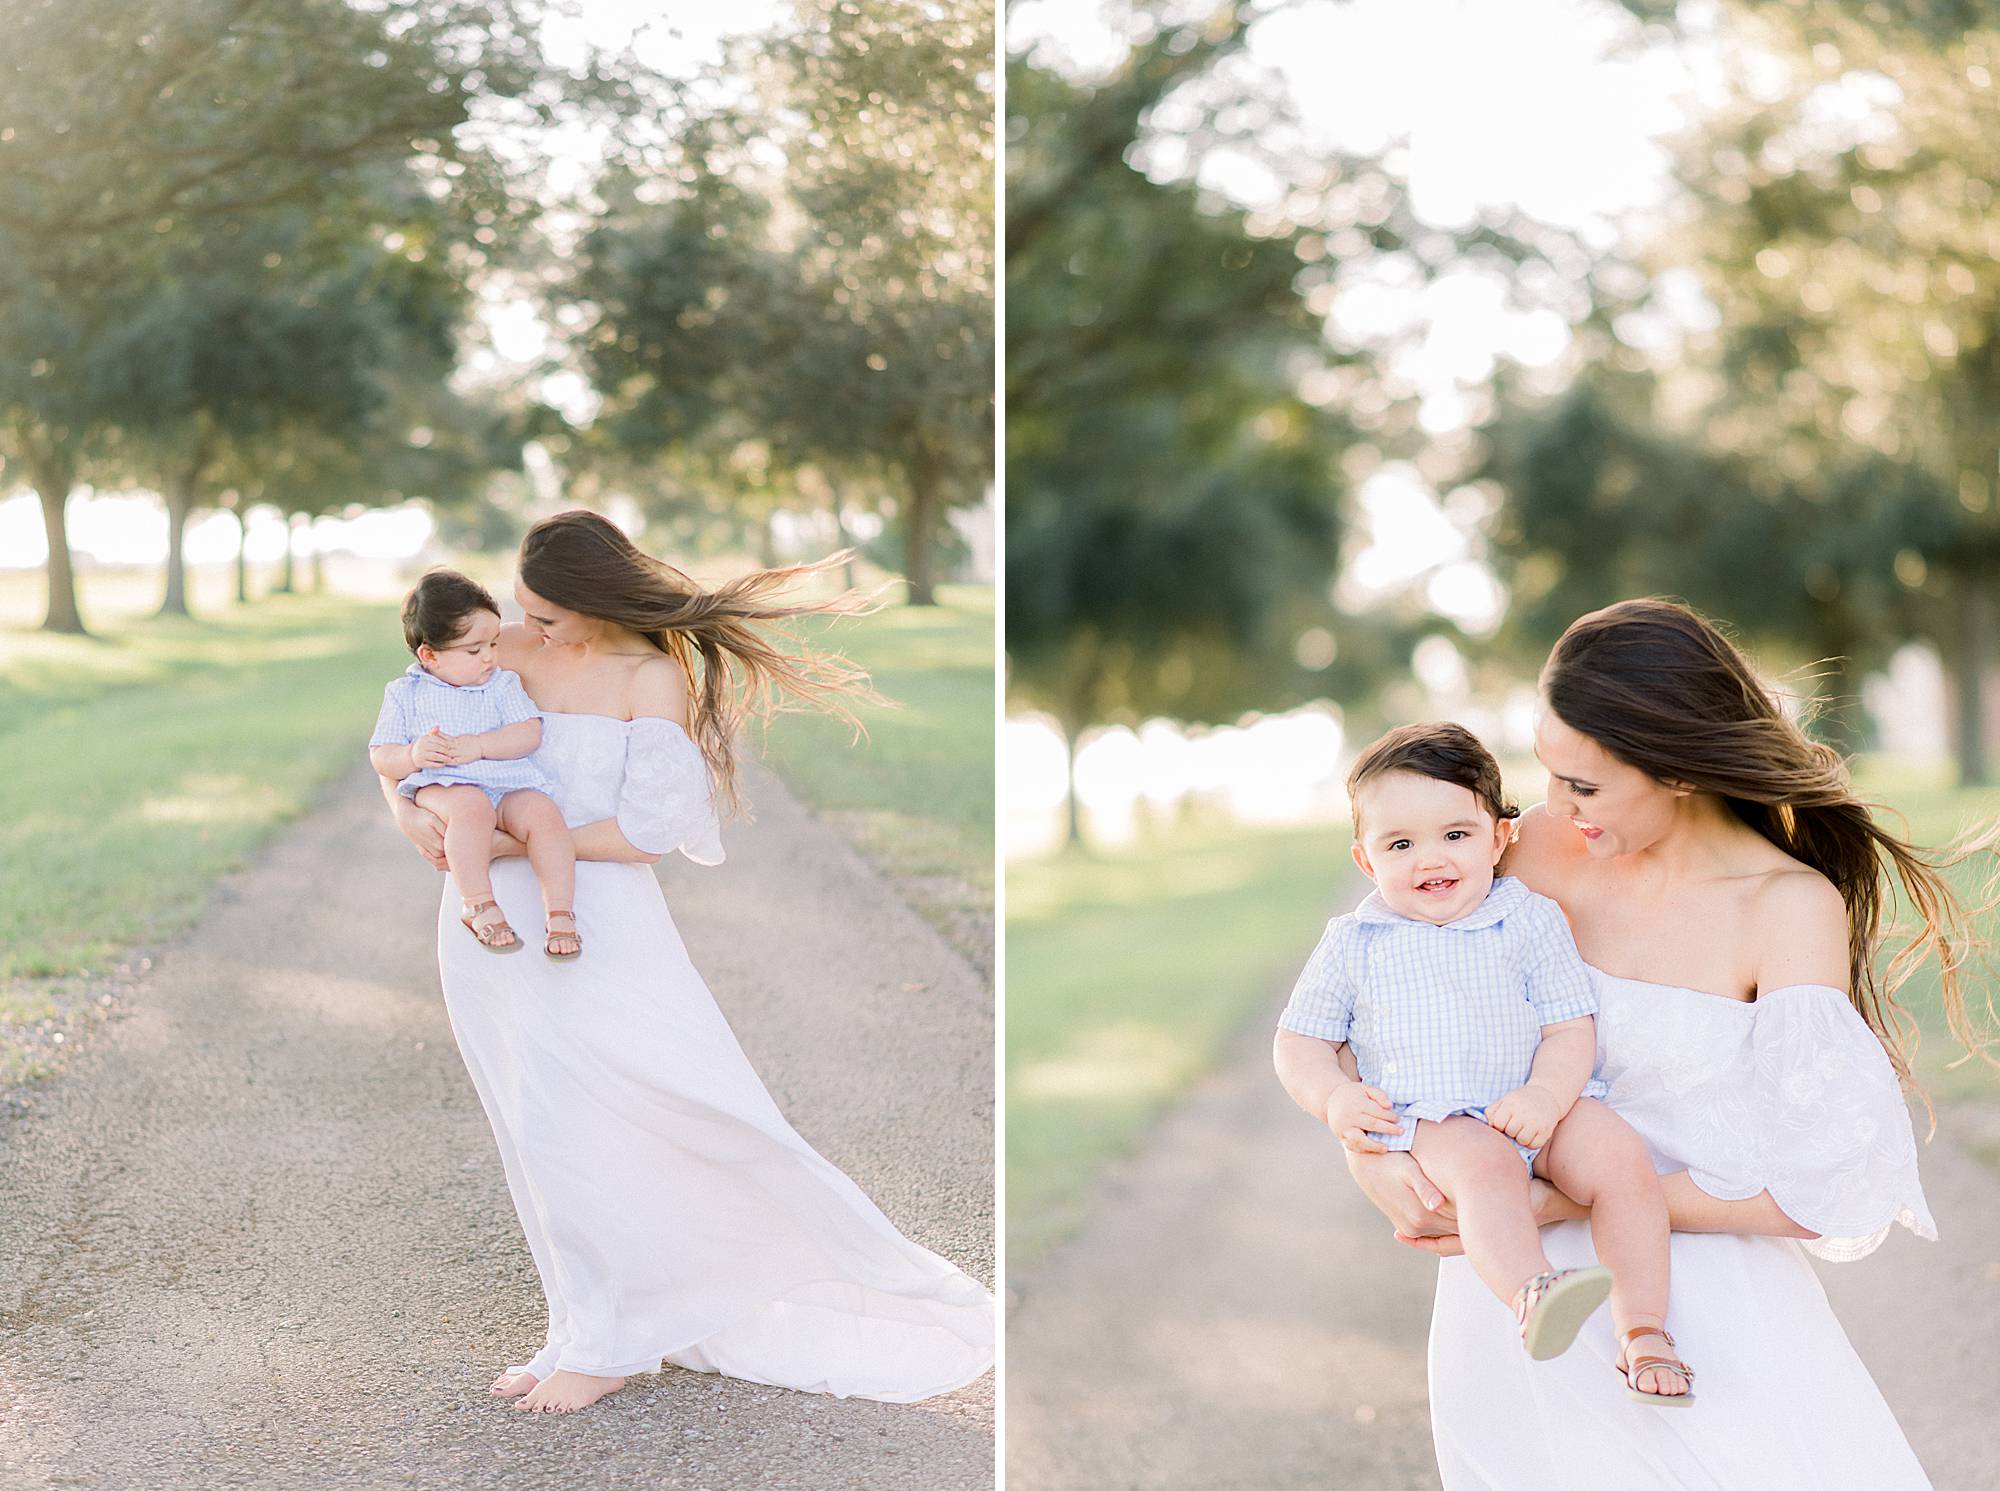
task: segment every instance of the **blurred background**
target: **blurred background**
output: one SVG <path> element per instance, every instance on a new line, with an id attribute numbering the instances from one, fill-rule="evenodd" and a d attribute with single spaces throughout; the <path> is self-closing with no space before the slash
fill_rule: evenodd
<path id="1" fill-rule="evenodd" d="M 2000 807 L 1993 779 L 2000 740 L 2000 105 L 2000 6 L 1960 4 L 1379 0 L 1074 4 L 1021 0 L 1008 9 L 1006 709 L 1008 1235 L 1016 1300 L 1057 1276 L 1115 1156 L 1146 1155 L 1151 1123 L 1201 1076 L 1267 1062 L 1262 1036 L 1326 917 L 1355 900 L 1342 781 L 1354 751 L 1392 722 L 1461 719 L 1495 748 L 1522 803 L 1545 795 L 1528 752 L 1537 668 L 1568 621 L 1625 596 L 1672 594 L 1722 620 L 1920 843 L 1939 844 Z M 1955 1067 L 1928 972 L 1903 992 L 1926 1034 L 1918 1066 L 1948 1135 L 2000 1166 L 2000 1072 L 1976 1062 Z"/>
<path id="2" fill-rule="evenodd" d="M 44 1070 L 158 941 L 189 923 L 210 883 L 360 759 L 383 683 L 406 665 L 396 605 L 425 566 L 459 565 L 508 598 L 515 542 L 536 518 L 579 504 L 606 512 L 648 550 L 703 578 L 856 548 L 841 582 L 888 588 L 889 609 L 803 638 L 850 653 L 900 708 L 870 712 L 864 748 L 830 720 L 790 718 L 768 740 L 768 759 L 795 792 L 838 822 L 989 975 L 992 961 L 994 24 L 984 4 L 926 0 L 919 26 L 896 0 L 747 0 L 731 7 L 657 6 L 630 0 L 168 0 L 0 0 L 9 56 L 0 76 L 0 757 L 0 1103 Z"/>

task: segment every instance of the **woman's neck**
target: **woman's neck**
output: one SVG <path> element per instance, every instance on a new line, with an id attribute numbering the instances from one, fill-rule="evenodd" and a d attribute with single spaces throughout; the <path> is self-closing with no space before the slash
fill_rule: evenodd
<path id="1" fill-rule="evenodd" d="M 1630 855 L 1635 868 L 1668 885 L 1734 874 L 1744 834 L 1757 835 L 1740 820 L 1719 795 L 1697 791 L 1677 801 L 1671 825 L 1659 839 Z"/>
<path id="2" fill-rule="evenodd" d="M 658 652 L 658 648 L 644 635 L 614 622 L 598 621 L 596 631 L 575 644 L 586 658 L 608 656 L 641 656 Z"/>

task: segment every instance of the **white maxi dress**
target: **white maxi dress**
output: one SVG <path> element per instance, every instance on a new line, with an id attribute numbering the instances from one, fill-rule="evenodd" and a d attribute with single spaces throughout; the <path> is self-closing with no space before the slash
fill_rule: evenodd
<path id="1" fill-rule="evenodd" d="M 1910 1117 L 1883 1049 L 1842 992 L 1822 985 L 1787 986 L 1748 1002 L 1593 971 L 1598 997 L 1599 1074 L 1610 1084 L 1605 1100 L 1645 1138 L 1660 1173 L 1686 1169 L 1698 1186 L 1721 1199 L 1744 1199 L 1767 1189 L 1787 1215 L 1822 1237 L 1816 1242 L 1727 1234 L 1672 1234 L 1669 1329 L 1696 1376 L 1694 1405 L 1669 1409 L 1628 1401 L 1616 1373 L 1609 1311 L 1598 1311 L 1567 1355 L 1538 1364 L 1522 1352 L 1512 1314 L 1480 1283 L 1463 1257 L 1441 1260 L 1428 1357 L 1434 1436 L 1445 1491 L 1920 1491 L 1931 1483 L 1834 1315 L 1805 1253 L 1842 1260 L 1865 1256 L 1899 1223 L 1930 1240 L 1937 1234 L 1919 1185 Z M 1587 1222 L 1568 1222 L 1543 1230 L 1544 1247 L 1557 1268 L 1596 1263 Z"/>
<path id="2" fill-rule="evenodd" d="M 949 1262 L 902 1236 L 860 1189 L 792 1130 L 753 1071 L 682 943 L 650 865 L 580 861 L 574 902 L 585 953 L 572 963 L 547 960 L 534 937 L 522 953 L 496 957 L 465 933 L 449 886 L 439 913 L 439 968 L 451 1026 L 497 1141 L 505 1176 L 549 1305 L 547 1344 L 518 1370 L 620 1376 L 657 1370 L 663 1363 L 807 1391 L 906 1403 L 949 1391 L 979 1378 L 994 1360 L 995 1318 L 992 1294 Z M 538 760 L 560 784 L 557 799 L 571 827 L 614 817 L 634 847 L 714 864 L 723 857 L 704 758 L 681 728 L 663 720 L 547 713 Z M 494 895 L 517 930 L 541 927 L 540 890 L 526 861 L 495 863 Z"/>

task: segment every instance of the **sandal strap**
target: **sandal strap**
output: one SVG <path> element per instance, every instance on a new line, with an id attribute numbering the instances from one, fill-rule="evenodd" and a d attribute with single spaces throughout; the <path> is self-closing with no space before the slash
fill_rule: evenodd
<path id="1" fill-rule="evenodd" d="M 1621 1346 L 1628 1344 L 1637 1337 L 1647 1335 L 1656 1335 L 1665 1340 L 1670 1347 L 1678 1345 L 1664 1326 L 1653 1326 L 1641 1324 L 1629 1327 L 1617 1333 L 1615 1337 Z"/>
<path id="2" fill-rule="evenodd" d="M 475 903 L 468 901 L 463 904 L 462 915 L 466 917 L 475 916 L 490 908 L 494 908 L 498 906 L 497 900 L 491 898 Z"/>
<path id="3" fill-rule="evenodd" d="M 1514 1307 L 1518 1326 L 1525 1333 L 1528 1319 L 1543 1295 L 1558 1281 L 1575 1270 L 1566 1269 L 1540 1273 L 1530 1278 L 1516 1293 Z"/>
<path id="4" fill-rule="evenodd" d="M 550 908 L 545 913 L 545 919 L 560 916 L 575 921 L 574 911 L 564 908 Z"/>

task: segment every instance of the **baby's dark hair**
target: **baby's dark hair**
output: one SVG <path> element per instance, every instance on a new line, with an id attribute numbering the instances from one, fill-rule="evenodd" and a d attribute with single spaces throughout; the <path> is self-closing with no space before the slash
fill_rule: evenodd
<path id="1" fill-rule="evenodd" d="M 1519 817 L 1520 809 L 1505 796 L 1498 762 L 1476 737 L 1462 726 L 1447 722 L 1424 722 L 1394 728 L 1366 747 L 1356 760 L 1346 783 L 1356 832 L 1360 832 L 1359 790 L 1375 777 L 1397 769 L 1468 788 L 1497 821 Z"/>
<path id="2" fill-rule="evenodd" d="M 477 582 L 455 571 L 439 568 L 426 573 L 405 600 L 401 614 L 406 644 L 414 655 L 421 645 L 439 649 L 449 646 L 465 632 L 468 618 L 481 609 L 499 617 L 501 611 L 489 591 Z"/>

